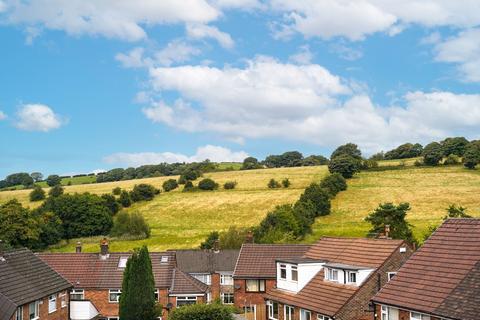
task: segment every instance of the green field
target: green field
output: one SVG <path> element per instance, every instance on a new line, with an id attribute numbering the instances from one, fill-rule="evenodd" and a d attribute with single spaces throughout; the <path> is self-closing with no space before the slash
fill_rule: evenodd
<path id="1" fill-rule="evenodd" d="M 207 234 L 213 230 L 226 230 L 230 226 L 255 226 L 275 205 L 294 202 L 310 182 L 319 180 L 328 173 L 326 166 L 310 167 L 264 169 L 245 171 L 229 171 L 204 174 L 221 184 L 232 179 L 238 182 L 237 188 L 233 190 L 225 190 L 184 193 L 177 190 L 157 196 L 154 200 L 135 204 L 130 210 L 137 210 L 144 215 L 152 228 L 152 237 L 146 240 L 134 241 L 111 240 L 111 246 L 113 251 L 128 250 L 146 243 L 151 250 L 197 247 Z M 364 217 L 382 202 L 409 202 L 413 209 L 408 215 L 409 222 L 413 224 L 415 235 L 420 238 L 430 225 L 439 223 L 445 214 L 445 208 L 453 203 L 467 207 L 467 212 L 475 216 L 480 216 L 480 170 L 470 171 L 458 166 L 427 168 L 408 166 L 404 169 L 362 172 L 348 182 L 348 190 L 339 194 L 332 202 L 332 215 L 318 218 L 313 227 L 313 234 L 307 237 L 306 242 L 314 241 L 323 235 L 350 236 L 365 236 L 369 228 L 368 224 L 363 221 Z M 75 185 L 65 187 L 66 192 L 78 192 L 107 193 L 117 186 L 128 189 L 139 183 L 149 183 L 161 188 L 162 182 L 172 177 L 153 178 L 96 184 Z M 37 206 L 28 201 L 29 190 L 0 192 L 0 203 L 15 197 L 30 207 Z M 267 184 L 270 178 L 281 180 L 288 177 L 293 184 L 287 189 L 268 189 Z M 95 238 L 81 239 L 86 251 L 97 251 L 100 237 Z M 63 244 L 51 250 L 58 251 L 72 251 L 77 240 L 73 240 L 68 244 Z"/>

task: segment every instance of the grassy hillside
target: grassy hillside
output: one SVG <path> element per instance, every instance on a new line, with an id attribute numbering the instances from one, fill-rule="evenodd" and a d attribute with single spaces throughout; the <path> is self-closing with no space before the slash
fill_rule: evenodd
<path id="1" fill-rule="evenodd" d="M 327 166 L 292 168 L 266 169 L 247 171 L 230 171 L 205 174 L 221 184 L 230 180 L 235 180 L 239 183 L 235 190 L 220 190 L 212 192 L 183 193 L 178 190 L 167 193 L 163 193 L 152 201 L 135 204 L 130 210 L 138 210 L 146 217 L 152 228 L 152 238 L 140 241 L 112 241 L 112 250 L 127 250 L 142 244 L 148 244 L 151 250 L 196 247 L 211 230 L 226 230 L 230 225 L 243 226 L 252 226 L 257 224 L 275 205 L 294 202 L 311 181 L 317 181 L 327 174 Z M 411 204 L 412 210 L 408 215 L 409 222 L 413 224 L 415 235 L 420 238 L 429 225 L 439 223 L 445 214 L 445 209 L 449 204 L 454 203 L 467 207 L 470 214 L 480 217 L 480 170 L 470 171 L 460 166 L 451 167 L 421 168 L 410 166 L 404 169 L 383 171 L 362 172 L 349 181 L 349 189 L 339 194 L 332 202 L 332 214 L 326 217 L 319 217 L 314 225 L 313 232 L 305 241 L 310 243 L 323 235 L 350 236 L 365 236 L 370 226 L 363 221 L 364 217 L 382 202 L 392 201 L 396 203 L 405 201 Z M 162 182 L 170 177 L 154 178 L 97 184 L 69 186 L 65 188 L 66 192 L 78 192 L 107 193 L 117 186 L 128 189 L 139 183 L 149 183 L 161 188 Z M 17 196 L 25 205 L 36 206 L 28 201 L 28 189 L 0 193 L 0 203 Z M 288 189 L 267 189 L 267 183 L 271 177 L 280 181 L 286 177 L 290 179 L 292 186 Z M 82 239 L 87 251 L 97 251 L 99 238 Z M 61 251 L 73 251 L 75 241 L 55 249 Z"/>

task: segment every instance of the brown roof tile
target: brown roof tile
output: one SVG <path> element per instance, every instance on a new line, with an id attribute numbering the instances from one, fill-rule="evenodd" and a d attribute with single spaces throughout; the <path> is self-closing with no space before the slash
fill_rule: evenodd
<path id="1" fill-rule="evenodd" d="M 261 279 L 276 278 L 276 259 L 284 259 L 299 258 L 303 256 L 309 248 L 309 245 L 287 244 L 243 244 L 235 267 L 234 276 L 236 278 L 259 278 Z"/>
<path id="2" fill-rule="evenodd" d="M 205 284 L 183 272 L 176 267 L 173 271 L 173 278 L 170 289 L 170 294 L 192 294 L 199 293 L 201 294 L 207 292 L 209 287 Z"/>
<path id="3" fill-rule="evenodd" d="M 213 273 L 219 271 L 228 271 L 233 272 L 239 254 L 239 250 L 220 250 L 218 253 L 211 250 L 175 250 L 176 255 L 177 267 L 184 272 L 191 273 Z"/>
<path id="4" fill-rule="evenodd" d="M 470 320 L 477 319 L 480 312 L 479 298 L 480 294 L 479 268 L 480 256 L 480 219 L 449 219 L 441 225 L 425 243 L 404 265 L 397 274 L 373 299 L 376 303 L 382 303 L 446 317 L 451 317 L 455 319 Z M 468 307 L 465 303 L 476 299 L 476 303 L 471 303 Z"/>

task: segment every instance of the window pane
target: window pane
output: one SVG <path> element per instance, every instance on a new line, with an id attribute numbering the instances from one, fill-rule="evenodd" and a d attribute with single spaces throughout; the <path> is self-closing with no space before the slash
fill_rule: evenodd
<path id="1" fill-rule="evenodd" d="M 259 290 L 263 292 L 264 290 L 265 292 L 265 280 L 259 280 Z"/>
<path id="2" fill-rule="evenodd" d="M 296 270 L 292 269 L 292 273 L 291 275 L 292 281 L 298 281 L 298 271 L 295 269 Z"/>

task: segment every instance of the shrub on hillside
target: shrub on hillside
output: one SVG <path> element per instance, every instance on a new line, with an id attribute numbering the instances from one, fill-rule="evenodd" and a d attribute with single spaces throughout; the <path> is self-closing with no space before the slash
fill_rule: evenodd
<path id="1" fill-rule="evenodd" d="M 169 179 L 165 181 L 164 182 L 162 186 L 164 191 L 167 192 L 168 192 L 177 188 L 178 186 L 178 184 L 176 180 L 174 179 Z"/>
<path id="2" fill-rule="evenodd" d="M 463 156 L 469 143 L 469 142 L 466 138 L 462 137 L 450 137 L 448 138 L 447 138 L 443 141 L 441 143 L 444 155 L 444 156 L 455 155 L 459 157 Z"/>
<path id="3" fill-rule="evenodd" d="M 198 185 L 198 188 L 202 190 L 216 190 L 218 187 L 218 183 L 217 183 L 213 180 L 209 178 L 205 178 L 200 181 Z"/>
<path id="4" fill-rule="evenodd" d="M 445 165 L 455 165 L 460 163 L 461 162 L 460 158 L 456 155 L 455 154 L 451 154 L 447 156 L 447 157 L 443 163 Z"/>
<path id="5" fill-rule="evenodd" d="M 129 191 L 123 190 L 122 190 L 119 197 L 118 201 L 122 206 L 122 207 L 126 208 L 131 206 L 132 202 Z"/>
<path id="6" fill-rule="evenodd" d="M 226 181 L 224 185 L 224 189 L 228 190 L 233 189 L 236 187 L 237 183 L 236 181 Z"/>
<path id="7" fill-rule="evenodd" d="M 248 231 L 246 228 L 238 228 L 234 226 L 230 226 L 228 230 L 220 233 L 219 237 L 220 249 L 240 249 L 242 245 L 245 241 Z"/>
<path id="8" fill-rule="evenodd" d="M 123 190 L 119 187 L 115 187 L 112 191 L 112 194 L 115 195 L 120 195 L 122 191 Z"/>
<path id="9" fill-rule="evenodd" d="M 303 229 L 300 223 L 295 216 L 294 211 L 291 205 L 282 205 L 276 207 L 273 211 L 269 212 L 265 218 L 261 222 L 255 233 L 256 238 L 259 242 L 266 243 L 277 243 L 290 241 L 297 238 L 302 235 L 302 231 Z"/>
<path id="10" fill-rule="evenodd" d="M 169 317 L 170 320 L 233 320 L 233 307 L 224 305 L 219 303 L 213 303 L 209 304 L 196 304 L 184 306 L 174 309 Z"/>
<path id="11" fill-rule="evenodd" d="M 363 160 L 361 163 L 361 168 L 365 170 L 371 169 L 378 168 L 378 162 L 376 160 L 368 159 L 367 160 Z"/>
<path id="12" fill-rule="evenodd" d="M 120 209 L 120 204 L 119 204 L 114 196 L 110 194 L 103 194 L 101 196 L 104 201 L 105 206 L 109 209 L 112 215 L 115 215 Z"/>
<path id="13" fill-rule="evenodd" d="M 347 154 L 341 154 L 333 158 L 332 158 L 328 165 L 328 170 L 329 168 L 330 173 L 340 173 L 343 177 L 347 179 L 353 177 L 354 174 L 359 171 L 360 167 L 361 161 Z"/>
<path id="14" fill-rule="evenodd" d="M 423 160 L 424 164 L 431 166 L 435 166 L 439 164 L 443 157 L 443 150 L 441 145 L 437 142 L 433 142 L 427 145 L 426 145 L 423 151 Z"/>
<path id="15" fill-rule="evenodd" d="M 185 185 L 186 181 L 187 183 L 187 178 L 186 180 L 185 176 L 181 175 L 178 179 L 177 183 L 180 185 Z"/>
<path id="16" fill-rule="evenodd" d="M 267 185 L 270 189 L 276 188 L 280 188 L 280 186 L 281 186 L 279 182 L 272 178 L 272 180 L 271 178 Z"/>
<path id="17" fill-rule="evenodd" d="M 313 183 L 307 187 L 304 192 L 300 197 L 299 201 L 306 202 L 310 201 L 315 207 L 315 216 L 322 216 L 330 214 L 331 205 L 330 200 L 330 194 L 327 190 L 323 188 L 317 183 Z"/>
<path id="18" fill-rule="evenodd" d="M 126 211 L 120 211 L 117 215 L 110 233 L 111 236 L 132 239 L 142 239 L 149 238 L 151 233 L 150 228 L 144 218 L 140 213 L 136 212 L 129 213 Z"/>
<path id="19" fill-rule="evenodd" d="M 50 198 L 51 197 L 57 197 L 63 194 L 64 192 L 64 188 L 60 185 L 55 185 L 50 189 L 48 194 Z"/>
<path id="20" fill-rule="evenodd" d="M 47 185 L 51 187 L 62 184 L 61 183 L 61 177 L 57 175 L 49 175 L 46 180 Z"/>
<path id="21" fill-rule="evenodd" d="M 340 146 L 332 153 L 330 158 L 331 160 L 339 156 L 343 155 L 347 155 L 355 159 L 360 160 L 362 159 L 361 151 L 359 150 L 357 145 L 352 143 L 348 143 Z"/>
<path id="22" fill-rule="evenodd" d="M 469 143 L 464 154 L 463 159 L 463 163 L 466 168 L 471 169 L 475 169 L 475 168 L 480 162 L 480 142 L 478 139 L 477 141 L 473 141 Z"/>
<path id="23" fill-rule="evenodd" d="M 45 199 L 45 192 L 41 186 L 36 185 L 29 195 L 30 201 L 34 202 L 36 201 L 40 201 L 44 199 Z"/>
<path id="24" fill-rule="evenodd" d="M 423 161 L 421 160 L 417 160 L 419 159 L 415 160 L 414 165 L 414 166 L 419 167 L 424 165 Z"/>
<path id="25" fill-rule="evenodd" d="M 334 173 L 324 177 L 320 183 L 320 187 L 321 187 L 327 190 L 331 195 L 333 197 L 338 193 L 347 189 L 347 184 L 345 179 L 341 174 L 337 173 Z"/>
<path id="26" fill-rule="evenodd" d="M 184 185 L 183 192 L 185 192 L 194 191 L 195 189 L 194 185 L 193 185 L 192 181 L 186 181 L 186 183 Z"/>
<path id="27" fill-rule="evenodd" d="M 219 240 L 219 232 L 215 231 L 211 231 L 213 232 L 210 232 L 205 241 L 200 244 L 200 248 L 203 249 L 211 249 L 214 247 L 214 243 Z"/>
<path id="28" fill-rule="evenodd" d="M 245 170 L 258 169 L 262 167 L 262 165 L 257 161 L 259 160 L 253 157 L 248 157 L 246 158 L 245 158 L 242 164 L 241 170 Z"/>
<path id="29" fill-rule="evenodd" d="M 155 196 L 161 192 L 153 186 L 149 184 L 138 184 L 137 186 L 136 184 L 130 194 L 132 202 L 144 201 L 148 201 L 152 200 Z"/>
<path id="30" fill-rule="evenodd" d="M 282 185 L 284 188 L 288 188 L 291 184 L 291 183 L 288 178 L 286 178 L 282 180 Z"/>

